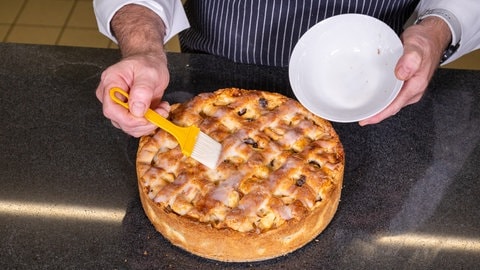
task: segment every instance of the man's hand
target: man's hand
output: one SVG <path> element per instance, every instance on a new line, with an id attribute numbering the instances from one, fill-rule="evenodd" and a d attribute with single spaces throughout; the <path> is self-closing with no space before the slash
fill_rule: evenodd
<path id="1" fill-rule="evenodd" d="M 386 108 L 381 112 L 369 118 L 358 122 L 361 125 L 375 124 L 397 113 L 404 107 L 419 101 L 423 95 L 436 69 L 438 68 L 442 54 L 451 41 L 451 33 L 449 27 L 442 19 L 435 17 L 427 17 L 418 24 L 408 27 L 401 36 L 404 48 L 404 52 L 397 64 L 395 70 L 395 74 L 397 78 L 404 81 L 404 84 L 395 100 Z"/>
<path id="2" fill-rule="evenodd" d="M 163 40 L 165 29 L 163 22 L 154 12 L 142 6 L 136 5 L 126 5 L 117 12 L 112 20 L 111 26 L 123 56 L 122 60 L 106 69 L 102 74 L 100 83 L 96 91 L 97 98 L 102 102 L 104 115 L 111 120 L 114 126 L 135 137 L 139 137 L 153 132 L 157 128 L 143 117 L 148 108 L 152 108 L 163 116 L 167 116 L 169 111 L 169 104 L 160 101 L 169 82 L 169 72 L 167 66 L 167 59 L 163 47 Z M 129 93 L 129 111 L 112 101 L 109 95 L 109 90 L 114 87 L 121 88 Z"/>
<path id="3" fill-rule="evenodd" d="M 105 116 L 111 120 L 114 126 L 133 136 L 138 137 L 151 133 L 157 128 L 143 117 L 148 108 L 151 108 L 163 116 L 168 116 L 169 108 L 168 103 L 161 101 L 164 91 L 169 81 L 169 75 L 166 63 L 166 59 L 164 57 L 144 55 L 137 55 L 125 58 L 119 62 L 111 66 L 103 72 L 100 83 L 96 92 L 97 97 L 103 104 L 103 111 Z M 112 101 L 109 95 L 109 90 L 114 87 L 118 87 L 123 89 L 129 93 L 129 111 Z"/>

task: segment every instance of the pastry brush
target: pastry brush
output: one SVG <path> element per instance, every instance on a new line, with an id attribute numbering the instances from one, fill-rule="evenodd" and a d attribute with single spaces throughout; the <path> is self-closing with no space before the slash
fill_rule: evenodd
<path id="1" fill-rule="evenodd" d="M 222 145 L 203 132 L 196 126 L 182 127 L 176 125 L 166 119 L 149 108 L 145 114 L 146 119 L 175 137 L 179 144 L 184 155 L 191 157 L 213 170 L 217 165 L 218 160 L 221 152 Z M 129 96 L 127 92 L 119 88 L 112 88 L 110 91 L 110 96 L 113 101 L 126 108 L 129 109 L 128 100 Z M 127 99 L 124 102 L 117 94 L 122 96 Z"/>

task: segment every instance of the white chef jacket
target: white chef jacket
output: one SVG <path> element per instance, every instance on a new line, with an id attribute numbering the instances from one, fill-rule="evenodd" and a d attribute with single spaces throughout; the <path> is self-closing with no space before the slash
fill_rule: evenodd
<path id="1" fill-rule="evenodd" d="M 188 20 L 180 0 L 143 0 L 139 1 L 129 0 L 117 0 L 113 1 L 103 0 L 94 0 L 93 3 L 98 25 L 100 32 L 116 42 L 110 28 L 110 22 L 115 13 L 123 6 L 132 3 L 145 6 L 151 9 L 161 17 L 166 27 L 165 42 L 178 33 L 190 27 Z M 458 49 L 444 64 L 448 63 L 471 51 L 480 48 L 480 0 L 420 0 L 415 14 L 423 14 L 425 11 L 433 9 L 444 9 L 449 11 L 455 15 L 460 25 L 461 33 L 452 33 L 456 40 L 460 41 Z M 241 54 L 224 53 L 224 56 L 238 62 L 272 65 L 284 66 L 288 64 L 285 57 L 279 60 L 275 59 L 249 59 Z M 203 49 L 194 48 L 192 49 L 215 54 L 220 51 L 218 48 L 214 48 L 210 51 Z M 343 9 L 343 2 L 353 5 L 353 2 L 359 1 L 331 1 L 335 9 L 335 3 L 339 2 Z M 291 44 L 287 49 L 287 53 L 291 53 L 292 48 Z M 203 43 L 212 45 L 211 42 L 206 41 Z M 328 16 L 335 15 L 332 11 Z M 296 42 L 298 39 L 294 38 L 292 42 Z M 394 29 L 394 25 L 390 25 Z"/>
<path id="2" fill-rule="evenodd" d="M 130 4 L 135 4 L 145 6 L 153 11 L 162 18 L 163 21 L 166 28 L 166 33 L 163 41 L 166 42 L 181 31 L 189 27 L 189 23 L 184 11 L 182 3 L 180 0 L 116 0 L 113 1 L 109 0 L 94 0 L 93 5 L 98 27 L 100 32 L 105 35 L 113 41 L 117 42 L 111 31 L 110 22 L 117 11 L 124 6 Z"/>

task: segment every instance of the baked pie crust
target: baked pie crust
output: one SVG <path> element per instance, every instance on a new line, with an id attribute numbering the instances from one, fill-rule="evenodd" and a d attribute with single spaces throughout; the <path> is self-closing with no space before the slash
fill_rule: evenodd
<path id="1" fill-rule="evenodd" d="M 296 101 L 276 93 L 262 91 L 227 88 L 211 93 L 202 93 L 186 103 L 173 105 L 169 117 L 171 121 L 180 126 L 196 125 L 204 132 L 222 144 L 222 151 L 217 169 L 209 169 L 190 157 L 183 156 L 177 143 L 172 136 L 160 129 L 154 134 L 140 139 L 136 164 L 141 202 L 148 217 L 157 230 L 173 244 L 197 255 L 215 260 L 236 262 L 265 260 L 289 253 L 308 243 L 322 232 L 334 216 L 340 199 L 344 167 L 344 151 L 338 136 L 329 122 L 312 114 Z"/>

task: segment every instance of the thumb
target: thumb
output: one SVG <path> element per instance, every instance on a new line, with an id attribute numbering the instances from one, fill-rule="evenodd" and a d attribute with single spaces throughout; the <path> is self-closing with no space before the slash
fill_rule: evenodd
<path id="1" fill-rule="evenodd" d="M 395 69 L 395 74 L 398 79 L 404 81 L 410 79 L 419 69 L 421 65 L 422 59 L 421 54 L 419 50 L 413 46 L 405 46 L 403 55 L 399 59 Z"/>
<path id="2" fill-rule="evenodd" d="M 143 117 L 150 106 L 152 100 L 153 94 L 153 90 L 145 85 L 135 85 L 130 89 L 129 98 L 129 105 L 130 111 L 134 116 L 139 117 Z"/>

